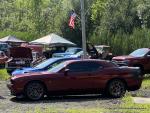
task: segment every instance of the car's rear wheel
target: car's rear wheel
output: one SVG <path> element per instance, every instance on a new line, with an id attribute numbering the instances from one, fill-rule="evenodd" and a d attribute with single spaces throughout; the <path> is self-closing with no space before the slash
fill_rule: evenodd
<path id="1" fill-rule="evenodd" d="M 32 100 L 37 100 L 41 99 L 44 95 L 45 90 L 43 84 L 42 84 L 38 82 L 32 82 L 28 83 L 25 89 L 25 94 L 27 97 L 28 98 Z"/>
<path id="2" fill-rule="evenodd" d="M 108 95 L 114 98 L 116 98 L 123 97 L 126 91 L 126 87 L 125 83 L 121 80 L 117 79 L 113 79 L 115 80 L 112 80 L 108 83 L 106 91 Z"/>

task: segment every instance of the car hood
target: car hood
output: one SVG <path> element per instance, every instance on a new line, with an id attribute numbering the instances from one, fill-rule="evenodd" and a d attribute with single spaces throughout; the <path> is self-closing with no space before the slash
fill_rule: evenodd
<path id="1" fill-rule="evenodd" d="M 54 74 L 47 71 L 43 71 L 41 72 L 35 72 L 29 73 L 19 74 L 14 76 L 13 75 L 11 79 L 14 79 L 23 78 L 26 77 L 24 78 L 29 77 L 31 77 L 40 76 L 38 77 L 42 76 L 47 75 L 52 75 Z"/>
<path id="2" fill-rule="evenodd" d="M 10 57 L 17 58 L 28 58 L 32 59 L 32 50 L 30 48 L 22 47 L 12 47 L 14 48 L 10 48 Z M 23 51 L 23 52 L 22 53 L 22 51 Z M 20 53 L 21 53 L 21 54 L 20 55 Z"/>
<path id="3" fill-rule="evenodd" d="M 12 76 L 20 74 L 28 73 L 29 72 L 33 72 L 41 70 L 42 69 L 37 68 L 29 67 L 28 68 L 16 69 L 16 70 L 12 72 Z"/>
<path id="4" fill-rule="evenodd" d="M 127 55 L 125 56 L 119 56 L 113 57 L 112 61 L 113 60 L 119 60 L 117 61 L 122 60 L 126 60 L 134 58 L 133 56 Z"/>

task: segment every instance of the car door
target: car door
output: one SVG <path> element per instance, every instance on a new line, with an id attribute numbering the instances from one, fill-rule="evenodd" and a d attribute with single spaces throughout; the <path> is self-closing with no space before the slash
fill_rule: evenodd
<path id="1" fill-rule="evenodd" d="M 84 62 L 76 62 L 71 64 L 67 66 L 67 70 L 68 68 L 69 70 L 66 77 L 68 77 L 70 89 L 75 90 L 89 90 L 94 88 L 95 87 L 94 83 L 97 76 L 98 76 L 97 69 L 101 67 L 100 66 L 98 63 L 94 68 L 95 63 L 93 62 L 86 62 L 82 61 Z"/>

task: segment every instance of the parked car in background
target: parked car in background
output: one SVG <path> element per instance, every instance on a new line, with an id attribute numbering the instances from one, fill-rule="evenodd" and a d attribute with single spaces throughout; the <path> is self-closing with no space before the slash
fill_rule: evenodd
<path id="1" fill-rule="evenodd" d="M 49 47 L 43 52 L 43 55 L 47 58 L 45 59 L 52 58 L 52 55 L 55 53 L 60 53 L 65 52 L 68 47 L 64 45 L 53 45 Z"/>
<path id="2" fill-rule="evenodd" d="M 43 56 L 43 46 L 41 45 L 37 45 L 24 43 L 20 45 L 22 46 L 20 47 L 24 47 L 29 48 L 33 51 L 32 52 L 33 61 L 35 61 L 41 57 Z"/>
<path id="3" fill-rule="evenodd" d="M 7 62 L 8 58 L 5 53 L 6 52 L 0 51 L 0 68 L 5 68 L 5 63 Z"/>
<path id="4" fill-rule="evenodd" d="M 47 59 L 53 57 L 51 56 L 55 57 L 55 56 L 59 57 L 63 57 L 66 56 L 64 57 L 76 54 L 78 52 L 80 52 L 82 49 L 78 47 L 73 47 L 62 45 L 53 46 L 55 45 L 51 46 L 50 45 L 49 49 L 44 51 L 43 54 L 46 58 Z M 91 59 L 98 59 L 99 57 L 98 53 L 96 49 L 93 44 L 89 43 L 87 43 L 87 52 Z M 81 50 L 79 51 L 76 51 L 76 49 L 74 54 L 72 54 L 68 53 L 70 54 L 66 53 L 68 54 L 65 53 L 68 48 L 78 48 Z"/>
<path id="5" fill-rule="evenodd" d="M 13 76 L 26 73 L 37 72 L 47 71 L 47 70 L 52 68 L 62 62 L 69 60 L 73 60 L 74 59 L 75 60 L 77 58 L 52 58 L 48 59 L 44 61 L 33 67 L 29 67 L 25 68 L 17 69 L 16 70 L 12 72 L 12 76 Z"/>
<path id="6" fill-rule="evenodd" d="M 133 91 L 139 89 L 141 85 L 142 81 L 142 77 L 141 77 L 139 68 L 133 67 L 119 67 L 115 64 L 111 62 L 107 61 L 97 60 L 92 60 L 86 59 L 88 60 L 72 60 L 60 63 L 60 64 L 52 68 L 46 72 L 29 73 L 21 74 L 17 76 L 11 77 L 11 78 L 7 86 L 11 91 L 12 95 L 18 96 L 22 95 L 27 97 L 32 100 L 37 100 L 41 99 L 44 95 L 59 95 L 80 94 L 90 94 L 94 93 L 94 94 L 98 93 L 99 94 L 101 92 L 113 97 L 121 97 L 125 95 L 126 90 L 131 91 Z"/>
<path id="7" fill-rule="evenodd" d="M 30 48 L 22 47 L 12 47 L 14 48 L 10 48 L 9 52 L 10 50 L 10 55 L 8 61 L 6 63 L 6 68 L 8 73 L 11 74 L 15 69 L 19 69 L 23 67 L 30 67 L 33 60 L 32 56 L 32 52 Z"/>
<path id="8" fill-rule="evenodd" d="M 146 73 L 150 73 L 150 49 L 148 48 L 141 48 L 139 49 L 138 49 L 132 52 L 131 54 L 122 56 L 113 57 L 112 61 L 116 63 L 121 66 L 129 66 L 140 67 L 141 70 L 143 74 Z"/>
<path id="9" fill-rule="evenodd" d="M 8 55 L 8 51 L 10 47 L 11 46 L 6 43 L 2 42 L 0 42 L 0 51 L 2 51 L 7 55 Z"/>
<path id="10" fill-rule="evenodd" d="M 76 58 L 83 58 L 83 51 L 79 51 L 81 52 L 77 52 L 77 53 L 72 55 L 68 55 L 67 57 Z M 90 60 L 91 56 L 87 53 L 86 57 L 87 55 L 87 60 L 89 58 Z"/>
<path id="11" fill-rule="evenodd" d="M 73 55 L 83 50 L 81 49 L 83 48 L 74 47 L 70 47 L 63 53 L 55 53 L 51 56 L 54 57 L 65 57 Z"/>
<path id="12" fill-rule="evenodd" d="M 99 56 L 99 58 L 107 60 L 111 60 L 113 57 L 113 55 L 110 51 L 110 46 L 104 45 L 98 45 L 94 47 L 97 49 Z"/>

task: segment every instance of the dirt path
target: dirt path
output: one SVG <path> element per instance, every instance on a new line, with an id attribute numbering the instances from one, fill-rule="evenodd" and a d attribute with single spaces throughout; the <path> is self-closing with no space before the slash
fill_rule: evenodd
<path id="1" fill-rule="evenodd" d="M 104 98 L 100 95 L 95 95 L 77 96 L 72 96 L 58 97 L 46 98 L 42 100 L 34 102 L 26 100 L 17 100 L 15 97 L 11 96 L 9 91 L 6 86 L 6 82 L 4 81 L 0 81 L 0 113 L 26 113 L 30 110 L 34 110 L 36 108 L 44 109 L 48 108 L 65 109 L 69 108 L 70 109 L 89 108 L 96 108 L 94 107 L 103 108 L 108 108 L 112 109 L 114 105 L 119 104 L 120 104 L 121 100 L 119 99 L 110 99 Z"/>

